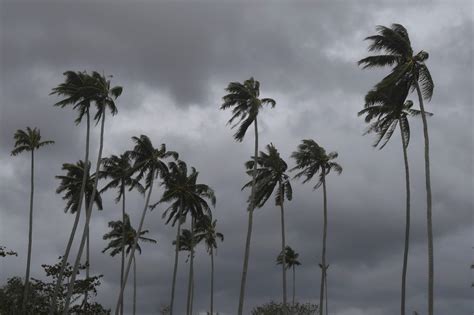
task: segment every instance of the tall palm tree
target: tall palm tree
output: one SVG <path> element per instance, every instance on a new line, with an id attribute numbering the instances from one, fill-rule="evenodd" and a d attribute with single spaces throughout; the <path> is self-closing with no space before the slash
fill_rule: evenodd
<path id="1" fill-rule="evenodd" d="M 202 239 L 206 246 L 207 251 L 211 258 L 211 269 L 210 308 L 210 315 L 214 314 L 213 308 L 214 302 L 213 297 L 214 299 L 214 250 L 217 254 L 217 240 L 220 239 L 222 243 L 224 239 L 224 235 L 216 230 L 217 220 L 212 220 L 212 215 L 205 215 L 198 221 L 197 226 L 197 233 L 196 237 L 199 243 Z"/>
<path id="2" fill-rule="evenodd" d="M 110 255 L 113 257 L 119 253 L 124 253 L 124 251 L 128 256 L 138 235 L 138 241 L 151 243 L 157 243 L 157 241 L 143 236 L 149 232 L 148 230 L 141 231 L 139 236 L 136 231 L 131 225 L 128 214 L 123 214 L 123 221 L 111 221 L 107 224 L 111 230 L 103 236 L 103 240 L 111 240 L 103 251 L 104 254 L 107 250 L 111 249 Z M 134 281 L 133 292 L 133 314 L 136 315 L 136 257 L 133 256 Z M 140 255 L 142 251 L 138 242 L 137 243 L 136 248 Z"/>
<path id="3" fill-rule="evenodd" d="M 405 315 L 406 278 L 409 247 L 410 225 L 410 191 L 409 168 L 407 150 L 410 138 L 410 128 L 408 118 L 410 116 L 419 116 L 421 112 L 412 108 L 413 102 L 409 100 L 405 101 L 408 90 L 403 86 L 395 86 L 390 89 L 380 90 L 370 90 L 365 99 L 365 108 L 358 113 L 359 116 L 365 115 L 365 121 L 370 124 L 365 134 L 375 132 L 377 135 L 374 147 L 381 149 L 387 144 L 398 125 L 400 130 L 405 170 L 406 202 L 406 216 L 404 253 L 402 274 L 401 293 L 401 314 Z M 430 115 L 432 113 L 425 113 Z"/>
<path id="4" fill-rule="evenodd" d="M 199 220 L 203 215 L 211 213 L 211 209 L 208 202 L 215 206 L 216 200 L 213 189 L 204 184 L 197 183 L 197 179 L 199 174 L 193 166 L 188 175 L 188 169 L 186 163 L 182 161 L 168 163 L 169 172 L 164 181 L 165 190 L 160 200 L 150 207 L 155 208 L 158 204 L 165 203 L 170 204 L 163 214 L 163 218 L 167 217 L 166 224 L 172 221 L 172 227 L 178 222 L 175 251 L 175 256 L 172 285 L 170 307 L 170 315 L 173 314 L 175 288 L 180 244 L 179 240 L 181 226 L 189 212 L 191 216 L 191 233 L 194 234 L 195 224 L 195 220 Z M 192 312 L 191 308 L 191 299 L 193 264 L 194 246 L 191 249 L 190 277 L 188 287 L 187 312 Z"/>
<path id="5" fill-rule="evenodd" d="M 114 188 L 118 188 L 118 194 L 115 201 L 119 203 L 122 199 L 122 222 L 126 222 L 125 216 L 126 200 L 125 191 L 127 187 L 136 187 L 140 193 L 144 193 L 144 188 L 140 183 L 135 181 L 132 177 L 132 172 L 133 172 L 130 155 L 127 151 L 119 156 L 113 155 L 103 159 L 103 170 L 101 173 L 101 177 L 106 178 L 110 178 L 110 181 L 101 190 L 101 192 Z M 121 286 L 123 286 L 125 252 L 121 250 L 121 271 L 120 280 Z M 126 242 L 126 230 L 122 229 L 123 234 L 122 237 L 122 241 Z M 124 299 L 123 298 L 119 309 L 122 315 L 123 315 L 123 303 Z M 121 247 L 125 247 L 125 243 L 123 243 Z"/>
<path id="6" fill-rule="evenodd" d="M 255 201 L 258 208 L 263 207 L 266 202 L 273 193 L 276 187 L 275 200 L 275 205 L 280 207 L 281 224 L 282 244 L 281 251 L 283 252 L 286 246 L 285 235 L 284 204 L 285 196 L 287 200 L 292 200 L 292 189 L 289 176 L 286 173 L 288 168 L 287 164 L 280 156 L 279 152 L 273 144 L 266 145 L 267 152 L 260 152 L 260 156 L 255 160 L 257 161 L 256 178 Z M 282 270 L 283 302 L 285 312 L 287 312 L 287 295 L 286 272 L 285 263 L 282 264 Z M 245 165 L 248 171 L 249 175 L 253 175 L 254 169 L 254 159 L 247 162 Z M 251 187 L 253 181 L 250 181 L 242 188 Z M 283 255 L 283 260 L 286 258 Z"/>
<path id="7" fill-rule="evenodd" d="M 315 189 L 319 188 L 322 184 L 323 188 L 323 233 L 322 256 L 322 261 L 320 265 L 322 274 L 321 276 L 320 295 L 320 304 L 319 311 L 320 315 L 323 315 L 323 306 L 325 282 L 328 265 L 326 263 L 326 250 L 327 228 L 327 203 L 326 180 L 326 176 L 333 170 L 339 174 L 342 172 L 342 167 L 337 163 L 332 161 L 338 157 L 338 153 L 334 152 L 326 153 L 325 149 L 320 146 L 312 139 L 306 139 L 298 146 L 297 151 L 293 152 L 292 157 L 295 159 L 296 165 L 292 170 L 300 170 L 295 176 L 295 178 L 305 177 L 302 183 L 307 183 L 312 179 L 314 175 L 319 175 L 319 179 L 313 188 Z"/>
<path id="8" fill-rule="evenodd" d="M 432 201 L 430 171 L 429 144 L 428 128 L 426 114 L 423 100 L 430 101 L 433 94 L 434 84 L 430 73 L 425 63 L 429 56 L 427 52 L 423 50 L 414 55 L 408 33 L 405 27 L 399 24 L 392 24 L 391 27 L 379 26 L 376 27 L 378 34 L 367 37 L 366 40 L 372 41 L 369 47 L 369 51 L 380 53 L 360 60 L 358 64 L 365 68 L 393 66 L 391 72 L 376 85 L 376 89 L 383 89 L 403 82 L 406 86 L 412 90 L 416 90 L 418 97 L 423 125 L 423 130 L 425 146 L 424 150 L 427 209 L 428 258 L 428 314 L 433 315 L 434 309 L 433 301 L 434 283 L 434 266 L 432 216 Z"/>
<path id="9" fill-rule="evenodd" d="M 33 209 L 34 187 L 34 152 L 43 146 L 54 143 L 54 141 L 47 140 L 42 142 L 41 137 L 40 130 L 36 128 L 31 129 L 30 127 L 26 127 L 26 131 L 20 129 L 15 132 L 14 137 L 15 143 L 11 155 L 14 156 L 24 152 L 31 152 L 31 164 L 30 187 L 30 201 L 29 222 L 28 243 L 27 262 L 25 280 L 24 292 L 22 304 L 22 310 L 25 314 L 28 301 L 30 271 L 31 259 L 33 224 Z"/>
<path id="10" fill-rule="evenodd" d="M 178 155 L 175 151 L 166 151 L 166 145 L 162 144 L 159 148 L 155 148 L 148 136 L 142 135 L 139 137 L 132 137 L 133 142 L 135 142 L 135 146 L 133 150 L 129 152 L 131 158 L 133 162 L 133 168 L 134 173 L 137 173 L 135 181 L 138 182 L 144 179 L 145 183 L 145 191 L 148 191 L 137 232 L 140 236 L 144 222 L 155 180 L 158 176 L 165 177 L 168 173 L 168 169 L 164 160 L 170 157 L 177 159 Z M 131 249 L 131 255 L 126 265 L 124 279 L 119 294 L 115 310 L 115 314 L 118 315 L 123 295 L 124 288 L 126 284 L 132 261 L 138 240 L 136 237 L 134 243 Z"/>
<path id="11" fill-rule="evenodd" d="M 264 105 L 269 105 L 273 108 L 276 104 L 275 100 L 268 98 L 260 98 L 260 83 L 252 77 L 242 83 L 238 82 L 233 82 L 229 83 L 226 89 L 227 94 L 223 97 L 223 103 L 220 108 L 223 110 L 232 108 L 232 116 L 227 124 L 232 124 L 232 128 L 238 127 L 237 131 L 234 135 L 234 139 L 240 142 L 242 141 L 249 127 L 254 124 L 255 139 L 254 150 L 254 158 L 256 159 L 258 155 L 258 123 L 257 118 L 260 111 Z M 254 194 L 255 192 L 255 177 L 256 173 L 254 172 L 253 181 L 248 209 L 248 223 L 244 259 L 239 298 L 238 315 L 242 315 L 243 311 L 248 264 L 250 252 L 250 247 L 253 219 L 253 212 L 255 208 Z M 254 171 L 257 165 L 255 160 Z"/>
<path id="12" fill-rule="evenodd" d="M 90 84 L 86 85 L 86 94 L 89 94 L 97 109 L 94 119 L 97 123 L 101 122 L 101 129 L 98 154 L 95 173 L 99 174 L 102 160 L 102 154 L 104 139 L 105 117 L 108 108 L 113 116 L 118 112 L 115 101 L 122 93 L 123 88 L 120 86 L 115 86 L 111 87 L 111 81 L 104 75 L 102 75 L 95 71 L 93 71 L 91 75 L 88 75 Z M 68 288 L 63 315 L 67 314 L 70 306 L 73 290 L 73 286 L 79 267 L 81 257 L 83 252 L 89 229 L 89 225 L 92 212 L 92 201 L 87 205 L 86 212 L 86 217 L 82 237 L 76 257 L 70 282 Z M 91 198 L 93 200 L 96 193 L 99 176 L 95 177 L 93 194 Z"/>
<path id="13" fill-rule="evenodd" d="M 285 269 L 290 269 L 291 267 L 293 274 L 293 293 L 292 304 L 294 308 L 295 302 L 295 279 L 296 281 L 295 272 L 295 267 L 301 265 L 301 264 L 298 260 L 299 254 L 294 251 L 290 246 L 286 246 L 284 252 L 280 252 L 280 253 L 277 258 L 277 264 L 284 266 Z"/>
<path id="14" fill-rule="evenodd" d="M 93 84 L 91 76 L 84 72 L 65 71 L 65 81 L 52 90 L 50 94 L 54 94 L 66 97 L 53 105 L 63 108 L 67 106 L 72 106 L 79 114 L 75 121 L 76 125 L 80 123 L 85 115 L 86 119 L 86 144 L 84 162 L 90 168 L 89 157 L 90 120 L 90 106 L 93 101 L 93 93 L 89 87 Z M 49 310 L 49 315 L 53 315 L 57 308 L 57 298 L 63 279 L 65 269 L 79 221 L 86 182 L 86 175 L 90 172 L 87 170 L 83 175 L 80 193 L 77 197 L 78 203 L 78 207 L 72 229 L 68 241 L 65 252 L 62 258 L 60 270 L 56 283 L 51 304 Z"/>

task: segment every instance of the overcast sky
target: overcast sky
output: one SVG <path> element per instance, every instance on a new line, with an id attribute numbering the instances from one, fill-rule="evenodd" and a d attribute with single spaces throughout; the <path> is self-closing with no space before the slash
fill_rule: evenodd
<path id="1" fill-rule="evenodd" d="M 40 264 L 52 264 L 63 253 L 74 217 L 63 212 L 64 202 L 55 192 L 62 163 L 83 159 L 85 125 L 74 125 L 75 112 L 51 106 L 60 99 L 48 93 L 63 80 L 64 70 L 94 70 L 113 75 L 112 84 L 125 87 L 117 103 L 120 112 L 106 123 L 104 155 L 118 154 L 132 147 L 131 137 L 146 133 L 156 146 L 166 142 L 168 149 L 178 151 L 182 159 L 200 171 L 200 181 L 214 187 L 218 203 L 213 213 L 225 238 L 216 257 L 215 309 L 226 315 L 236 314 L 247 220 L 246 203 L 248 192 L 239 190 L 248 179 L 243 164 L 253 152 L 253 134 L 249 132 L 242 143 L 235 142 L 227 122 L 231 113 L 218 110 L 229 81 L 242 81 L 252 76 L 261 82 L 261 96 L 275 98 L 276 109 L 265 109 L 260 116 L 260 147 L 272 142 L 292 167 L 289 157 L 302 139 L 312 138 L 329 151 L 337 151 L 344 173 L 328 177 L 329 218 L 328 259 L 330 266 L 328 280 L 330 315 L 391 315 L 399 312 L 404 229 L 404 175 L 400 136 L 397 132 L 383 151 L 372 149 L 373 137 L 362 135 L 366 126 L 358 115 L 365 93 L 389 70 L 362 71 L 355 62 L 367 55 L 365 37 L 374 33 L 376 25 L 404 24 L 408 30 L 415 53 L 422 49 L 430 53 L 427 63 L 435 83 L 434 97 L 425 107 L 435 115 L 429 119 L 432 171 L 436 314 L 472 314 L 473 309 L 470 266 L 473 261 L 473 63 L 473 1 L 387 1 L 270 2 L 204 1 L 186 2 L 118 1 L 0 1 L 0 244 L 17 251 L 19 255 L 0 261 L 0 284 L 15 275 L 24 277 L 27 247 L 29 179 L 29 156 L 10 157 L 15 129 L 38 126 L 44 138 L 57 141 L 55 145 L 43 148 L 36 156 L 36 178 L 32 277 L 44 278 Z M 319 296 L 319 268 L 322 227 L 322 192 L 294 180 L 294 200 L 287 204 L 287 243 L 300 253 L 301 266 L 297 270 L 297 300 L 316 303 Z M 407 285 L 407 312 L 427 313 L 427 244 L 422 125 L 414 118 L 409 153 L 412 189 L 412 226 Z M 281 300 L 281 269 L 274 264 L 281 245 L 279 211 L 272 200 L 255 212 L 247 286 L 246 314 L 255 306 L 273 300 Z M 145 227 L 159 243 L 143 245 L 143 253 L 138 259 L 138 314 L 156 314 L 160 306 L 169 303 L 175 230 L 161 219 L 162 207 L 148 214 Z M 106 244 L 102 239 L 108 221 L 120 219 L 120 206 L 114 203 L 115 191 L 104 194 L 104 211 L 93 213 L 91 228 L 91 273 L 104 275 L 97 300 L 112 309 L 118 294 L 120 258 L 100 253 Z M 210 259 L 201 246 L 195 259 L 196 277 L 195 310 L 203 312 L 208 308 Z M 184 313 L 188 269 L 183 254 L 178 275 L 177 294 L 178 314 Z M 127 208 L 136 226 L 145 200 L 134 191 L 127 196 Z M 96 156 L 99 128 L 93 128 L 92 157 Z M 127 290 L 127 313 L 131 311 L 131 290 Z M 156 202 L 163 190 L 157 188 L 151 200 Z M 417 104 L 416 95 L 408 96 Z"/>

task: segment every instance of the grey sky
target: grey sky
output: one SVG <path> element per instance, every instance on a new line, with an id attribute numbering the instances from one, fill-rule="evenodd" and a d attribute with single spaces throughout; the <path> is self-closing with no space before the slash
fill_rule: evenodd
<path id="1" fill-rule="evenodd" d="M 328 178 L 329 208 L 329 237 L 328 241 L 330 314 L 339 315 L 390 315 L 398 313 L 404 225 L 404 176 L 399 134 L 382 152 L 372 148 L 373 136 L 361 136 L 366 126 L 356 114 L 363 104 L 363 96 L 388 70 L 361 71 L 355 62 L 367 54 L 363 38 L 374 33 L 377 24 L 401 23 L 407 27 L 415 52 L 423 49 L 431 53 L 428 62 L 436 87 L 427 109 L 435 114 L 429 121 L 431 146 L 435 245 L 435 293 L 437 314 L 469 314 L 473 311 L 470 264 L 474 261 L 472 248 L 473 170 L 473 5 L 471 1 L 397 1 L 257 2 L 216 1 L 176 2 L 126 1 L 55 1 L 0 1 L 0 244 L 18 251 L 19 257 L 0 261 L 0 284 L 13 275 L 25 276 L 29 179 L 28 156 L 10 157 L 15 129 L 38 126 L 44 137 L 57 141 L 37 154 L 34 236 L 32 277 L 44 277 L 40 265 L 53 263 L 64 249 L 74 217 L 63 213 L 64 203 L 55 192 L 62 163 L 83 159 L 85 125 L 74 126 L 75 112 L 52 107 L 57 98 L 48 94 L 62 79 L 64 70 L 95 70 L 113 75 L 113 83 L 125 87 L 118 101 L 119 115 L 107 120 L 105 155 L 117 154 L 131 147 L 131 137 L 147 133 L 156 145 L 163 143 L 200 171 L 200 179 L 215 189 L 218 201 L 214 214 L 225 237 L 216 257 L 216 309 L 223 314 L 236 314 L 247 218 L 245 203 L 248 192 L 239 191 L 247 179 L 242 164 L 252 155 L 253 133 L 249 133 L 243 143 L 234 142 L 227 121 L 231 113 L 218 111 L 227 82 L 246 80 L 252 75 L 261 82 L 261 94 L 276 99 L 277 107 L 261 113 L 260 148 L 272 141 L 286 159 L 303 138 L 312 138 L 330 151 L 338 151 L 343 174 Z M 297 271 L 297 295 L 300 301 L 316 302 L 318 296 L 322 193 L 294 181 L 294 200 L 287 205 L 287 243 L 299 252 L 303 264 Z M 427 258 L 423 146 L 421 123 L 412 119 L 412 136 L 409 153 L 412 181 L 412 239 L 409 258 L 407 310 L 426 314 Z M 279 213 L 271 200 L 255 213 L 246 305 L 247 313 L 255 305 L 281 298 L 280 269 L 273 263 L 280 247 Z M 146 226 L 159 245 L 143 245 L 143 253 L 138 259 L 138 314 L 155 314 L 160 305 L 168 303 L 172 268 L 172 240 L 175 230 L 162 221 L 159 207 L 147 216 Z M 108 221 L 120 218 L 120 208 L 112 202 L 116 192 L 105 193 L 104 211 L 93 213 L 91 272 L 104 275 L 98 301 L 111 308 L 118 293 L 120 260 L 100 253 Z M 201 247 L 196 259 L 196 311 L 205 311 L 208 305 L 210 261 Z M 187 266 L 182 258 L 178 278 L 178 302 L 180 313 L 184 306 Z M 129 193 L 128 212 L 136 225 L 144 201 L 138 194 Z M 152 200 L 158 200 L 161 190 L 157 188 Z M 97 139 L 99 129 L 95 128 L 92 136 Z"/>

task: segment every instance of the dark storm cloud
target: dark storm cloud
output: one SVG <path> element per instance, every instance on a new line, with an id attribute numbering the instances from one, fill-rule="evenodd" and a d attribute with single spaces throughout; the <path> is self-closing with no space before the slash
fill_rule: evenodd
<path id="1" fill-rule="evenodd" d="M 385 71 L 360 71 L 355 62 L 367 54 L 363 37 L 374 33 L 374 25 L 400 22 L 408 28 L 416 51 L 422 48 L 430 52 L 429 66 L 436 83 L 435 96 L 427 107 L 436 114 L 430 120 L 435 239 L 437 309 L 440 315 L 469 313 L 469 267 L 471 260 L 472 220 L 472 55 L 473 20 L 469 2 L 432 2 L 406 6 L 389 2 L 342 2 L 253 4 L 232 2 L 157 3 L 145 2 L 21 2 L 5 1 L 0 4 L 1 29 L 0 172 L 0 237 L 2 244 L 17 250 L 21 256 L 1 261 L 1 282 L 11 275 L 24 274 L 26 211 L 29 173 L 27 156 L 10 158 L 13 131 L 28 125 L 40 127 L 44 137 L 56 140 L 56 145 L 42 150 L 37 155 L 33 276 L 43 277 L 39 264 L 53 262 L 62 252 L 74 217 L 62 213 L 64 204 L 55 191 L 61 163 L 83 159 L 85 125 L 74 126 L 75 113 L 51 106 L 59 99 L 47 94 L 62 80 L 63 70 L 95 70 L 114 75 L 113 84 L 124 85 L 124 93 L 118 102 L 120 113 L 107 121 L 105 155 L 132 148 L 131 136 L 147 133 L 156 145 L 164 142 L 200 171 L 200 180 L 215 188 L 218 199 L 215 215 L 226 238 L 216 257 L 216 309 L 225 314 L 235 314 L 247 220 L 244 209 L 248 193 L 239 191 L 247 179 L 242 166 L 252 153 L 252 133 L 242 144 L 232 141 L 233 132 L 225 124 L 230 114 L 216 110 L 228 81 L 241 81 L 253 75 L 261 81 L 262 95 L 277 99 L 277 108 L 261 113 L 260 148 L 272 141 L 287 159 L 301 138 L 314 138 L 330 151 L 338 151 L 344 174 L 329 178 L 329 278 L 330 312 L 339 315 L 397 315 L 403 243 L 403 166 L 398 133 L 382 152 L 371 148 L 372 136 L 361 137 L 366 125 L 355 114 L 361 108 L 364 93 L 384 75 Z M 301 300 L 315 302 L 318 295 L 322 192 L 294 181 L 295 199 L 287 204 L 287 242 L 299 252 L 303 264 L 297 271 L 297 295 Z M 171 243 L 176 231 L 161 220 L 162 208 L 149 213 L 145 225 L 159 245 L 143 245 L 143 253 L 138 259 L 138 313 L 155 315 L 160 305 L 168 303 L 173 256 Z M 280 247 L 279 216 L 272 200 L 255 214 L 246 304 L 248 311 L 257 304 L 280 299 L 280 268 L 273 263 Z M 409 264 L 408 312 L 426 310 L 426 235 L 422 138 L 420 121 L 413 121 L 409 152 L 412 180 L 412 239 Z M 104 211 L 94 214 L 91 230 L 92 272 L 105 274 L 98 299 L 110 308 L 115 305 L 119 270 L 118 260 L 100 253 L 105 244 L 102 238 L 108 221 L 119 219 L 119 206 L 112 202 L 116 192 L 104 194 Z M 201 247 L 196 258 L 196 311 L 208 309 L 209 258 Z M 182 254 L 178 279 L 179 312 L 183 312 L 188 267 Z M 133 223 L 137 223 L 145 200 L 134 191 L 126 198 Z M 95 159 L 97 142 L 93 140 L 91 156 Z M 157 188 L 152 199 L 158 200 L 162 188 Z M 93 128 L 93 139 L 97 138 L 98 128 Z"/>

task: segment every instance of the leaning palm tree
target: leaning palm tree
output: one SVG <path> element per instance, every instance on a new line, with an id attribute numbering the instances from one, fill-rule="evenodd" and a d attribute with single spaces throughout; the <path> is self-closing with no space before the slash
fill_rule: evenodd
<path id="1" fill-rule="evenodd" d="M 65 77 L 65 81 L 52 90 L 51 94 L 55 94 L 59 96 L 64 96 L 64 99 L 53 105 L 63 108 L 67 106 L 71 106 L 79 112 L 78 116 L 75 121 L 76 125 L 80 123 L 85 115 L 86 119 L 86 144 L 84 162 L 90 168 L 89 159 L 90 118 L 90 106 L 93 101 L 93 95 L 91 87 L 92 83 L 92 77 L 85 72 L 80 72 L 68 71 L 64 73 Z M 52 315 L 56 312 L 57 306 L 57 298 L 63 279 L 65 269 L 79 221 L 86 182 L 86 175 L 90 172 L 87 170 L 83 175 L 80 193 L 76 198 L 78 207 L 72 229 L 68 241 L 65 252 L 62 257 L 61 265 L 54 290 L 52 300 L 48 314 Z"/>
<path id="2" fill-rule="evenodd" d="M 223 233 L 217 232 L 216 228 L 217 220 L 212 220 L 212 215 L 206 215 L 199 220 L 197 224 L 197 233 L 196 237 L 199 243 L 199 241 L 203 240 L 206 246 L 207 251 L 211 258 L 211 277 L 210 300 L 210 310 L 209 314 L 212 315 L 214 314 L 213 308 L 214 302 L 213 303 L 214 293 L 214 250 L 217 254 L 217 240 L 220 239 L 222 243 L 224 239 Z"/>
<path id="3" fill-rule="evenodd" d="M 369 51 L 378 52 L 382 54 L 370 56 L 360 60 L 358 64 L 365 68 L 393 66 L 391 72 L 380 82 L 376 85 L 376 89 L 383 89 L 393 86 L 402 82 L 409 88 L 417 92 L 421 113 L 425 146 L 424 150 L 427 209 L 428 258 L 428 315 L 433 315 L 434 309 L 433 301 L 434 283 L 433 235 L 432 222 L 432 201 L 430 171 L 429 146 L 429 140 L 427 120 L 423 100 L 431 100 L 434 88 L 434 84 L 430 73 L 425 63 L 429 56 L 429 54 L 423 50 L 414 55 L 408 33 L 405 27 L 399 24 L 392 24 L 391 27 L 377 26 L 378 34 L 365 38 L 372 42 L 369 46 Z"/>
<path id="4" fill-rule="evenodd" d="M 22 304 L 22 312 L 26 314 L 26 309 L 28 301 L 30 270 L 31 260 L 33 225 L 33 208 L 34 186 L 34 152 L 43 146 L 54 143 L 54 141 L 47 140 L 42 142 L 40 131 L 40 129 L 27 127 L 26 131 L 20 129 L 15 132 L 14 137 L 15 143 L 11 155 L 14 156 L 24 152 L 31 152 L 31 156 L 30 201 L 29 222 L 28 243 L 27 262 L 25 279 L 24 292 Z"/>
<path id="5" fill-rule="evenodd" d="M 322 261 L 320 265 L 321 269 L 320 302 L 319 313 L 323 315 L 323 303 L 326 274 L 328 266 L 326 263 L 326 249 L 327 227 L 327 203 L 326 180 L 326 176 L 333 170 L 339 174 L 342 172 L 342 167 L 337 163 L 332 161 L 338 157 L 338 153 L 334 152 L 326 153 L 325 149 L 319 146 L 314 140 L 311 139 L 307 140 L 302 140 L 302 143 L 298 147 L 297 151 L 292 153 L 292 158 L 295 158 L 296 166 L 291 170 L 300 170 L 295 176 L 295 178 L 305 177 L 302 183 L 307 183 L 312 179 L 314 175 L 319 175 L 319 179 L 313 188 L 316 189 L 323 185 L 323 233 L 322 256 Z"/>
<path id="6" fill-rule="evenodd" d="M 410 116 L 419 116 L 421 112 L 412 108 L 413 102 L 409 100 L 405 101 L 408 91 L 404 85 L 399 86 L 397 85 L 391 88 L 383 90 L 381 89 L 369 91 L 365 99 L 365 108 L 358 113 L 359 116 L 365 115 L 365 121 L 370 124 L 365 134 L 374 132 L 377 136 L 373 146 L 382 149 L 388 142 L 398 125 L 400 130 L 405 170 L 405 185 L 406 191 L 405 238 L 401 290 L 401 314 L 405 315 L 406 278 L 409 247 L 410 225 L 410 191 L 409 168 L 407 150 L 410 138 L 410 128 L 408 118 Z M 432 115 L 427 112 L 426 114 Z"/>
<path id="7" fill-rule="evenodd" d="M 110 180 L 101 190 L 101 192 L 114 188 L 118 188 L 118 194 L 115 201 L 119 203 L 122 199 L 122 222 L 126 222 L 125 216 L 126 200 L 125 191 L 127 187 L 136 187 L 140 193 L 144 193 L 144 188 L 140 183 L 135 181 L 132 177 L 133 168 L 132 168 L 130 154 L 126 152 L 119 156 L 113 155 L 103 159 L 103 170 L 101 173 L 101 177 L 110 178 Z M 120 283 L 123 287 L 125 252 L 121 250 L 121 268 Z M 122 237 L 122 241 L 126 242 L 126 230 L 122 229 L 123 234 Z M 123 298 L 120 307 L 120 313 L 123 315 L 123 304 L 124 300 Z M 125 243 L 123 243 L 121 247 L 125 247 Z"/>
<path id="8" fill-rule="evenodd" d="M 281 251 L 283 252 L 286 246 L 285 237 L 284 203 L 285 199 L 292 200 L 292 189 L 289 176 L 286 173 L 288 168 L 287 164 L 280 156 L 279 152 L 272 143 L 266 146 L 267 152 L 260 152 L 260 156 L 256 159 L 258 167 L 254 172 L 255 159 L 248 161 L 245 165 L 250 176 L 256 171 L 256 178 L 255 201 L 258 208 L 263 207 L 266 202 L 276 189 L 275 198 L 275 205 L 280 207 L 281 224 L 282 244 Z M 287 313 L 287 295 L 286 272 L 285 263 L 282 264 L 282 270 L 283 302 L 283 307 Z M 250 181 L 242 188 L 251 187 L 253 181 Z"/>
<path id="9" fill-rule="evenodd" d="M 141 135 L 140 137 L 132 137 L 132 139 L 135 143 L 135 147 L 129 153 L 133 163 L 132 169 L 137 175 L 134 181 L 138 182 L 144 179 L 145 183 L 145 191 L 148 191 L 137 232 L 140 236 L 144 222 L 155 180 L 158 176 L 165 177 L 168 173 L 168 169 L 164 160 L 170 157 L 177 159 L 179 155 L 175 152 L 166 150 L 166 145 L 162 144 L 159 148 L 155 148 L 149 138 L 145 135 Z M 131 249 L 131 255 L 127 263 L 123 280 L 123 285 L 121 286 L 115 310 L 115 314 L 118 315 L 123 295 L 124 288 L 126 284 L 132 261 L 134 255 L 138 240 L 136 237 L 134 243 Z"/>
<path id="10" fill-rule="evenodd" d="M 209 200 L 214 207 L 216 200 L 213 189 L 204 184 L 197 183 L 197 179 L 199 174 L 194 167 L 191 167 L 191 171 L 188 175 L 188 169 L 186 163 L 182 161 L 168 163 L 169 172 L 164 181 L 165 190 L 161 199 L 150 207 L 155 208 L 158 204 L 165 203 L 170 204 L 163 214 L 163 218 L 167 217 L 166 225 L 171 221 L 173 226 L 178 222 L 176 238 L 175 255 L 170 306 L 170 314 L 173 314 L 174 298 L 180 244 L 179 239 L 181 227 L 188 213 L 191 215 L 191 233 L 194 234 L 196 220 L 199 220 L 203 215 L 211 213 L 211 209 L 209 205 Z M 191 300 L 194 246 L 191 249 L 190 278 L 188 284 L 188 288 L 187 311 L 189 315 L 192 311 Z"/>
<path id="11" fill-rule="evenodd" d="M 86 93 L 90 95 L 90 99 L 96 104 L 97 111 L 94 117 L 97 123 L 101 122 L 101 129 L 98 154 L 95 173 L 99 173 L 102 160 L 102 154 L 104 139 L 105 117 L 108 108 L 113 116 L 118 112 L 115 101 L 122 93 L 123 88 L 120 86 L 115 86 L 111 87 L 111 81 L 105 76 L 93 71 L 91 75 L 88 75 L 90 84 L 86 85 Z M 76 257 L 70 281 L 67 292 L 63 314 L 67 315 L 70 306 L 73 289 L 73 285 L 78 271 L 81 258 L 87 238 L 92 211 L 93 202 L 91 202 L 87 205 L 86 212 L 86 217 L 82 237 Z M 95 177 L 93 194 L 90 200 L 94 200 L 94 196 L 96 193 L 99 176 Z"/>
<path id="12" fill-rule="evenodd" d="M 149 232 L 148 230 L 141 231 L 139 236 L 136 231 L 131 225 L 128 214 L 123 214 L 123 221 L 111 221 L 107 224 L 111 230 L 103 236 L 103 240 L 111 240 L 103 251 L 104 254 L 107 250 L 111 249 L 110 255 L 113 257 L 119 253 L 126 253 L 127 256 L 132 249 L 136 238 L 142 242 L 156 243 L 158 241 L 143 236 Z M 134 282 L 133 280 L 133 314 L 136 315 L 136 257 L 133 255 Z M 137 249 L 140 255 L 142 251 L 138 241 L 135 248 Z"/>
<path id="13" fill-rule="evenodd" d="M 278 255 L 277 260 L 277 264 L 281 265 L 285 267 L 285 269 L 290 269 L 291 267 L 293 274 L 293 289 L 292 304 L 294 308 L 295 302 L 295 279 L 296 281 L 295 272 L 295 267 L 301 265 L 301 264 L 298 260 L 299 254 L 294 251 L 290 246 L 286 246 L 284 252 L 282 252 Z"/>
<path id="14" fill-rule="evenodd" d="M 233 128 L 238 126 L 238 130 L 234 135 L 234 139 L 240 142 L 242 141 L 249 127 L 254 124 L 255 137 L 254 158 L 256 159 L 258 155 L 258 129 L 257 118 L 260 111 L 264 105 L 271 105 L 272 109 L 276 104 L 275 100 L 268 98 L 260 98 L 260 83 L 252 77 L 242 83 L 238 82 L 230 82 L 225 91 L 229 93 L 223 97 L 223 103 L 220 108 L 223 110 L 232 108 L 232 116 L 228 122 Z M 238 315 L 242 315 L 243 311 L 245 292 L 251 238 L 253 219 L 253 214 L 256 204 L 254 199 L 255 187 L 255 177 L 256 173 L 254 172 L 253 181 L 249 200 L 248 213 L 248 223 L 245 250 L 242 274 L 239 297 Z M 257 165 L 255 160 L 254 171 Z"/>

